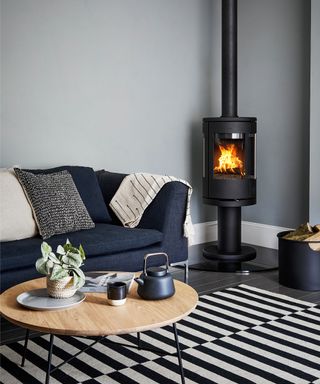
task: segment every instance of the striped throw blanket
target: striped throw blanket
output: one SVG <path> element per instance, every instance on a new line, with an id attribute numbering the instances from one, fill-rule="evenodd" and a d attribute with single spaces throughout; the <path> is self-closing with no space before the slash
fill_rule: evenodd
<path id="1" fill-rule="evenodd" d="M 110 203 L 110 206 L 123 225 L 126 227 L 132 228 L 136 227 L 139 223 L 145 210 L 153 200 L 161 189 L 166 183 L 175 181 L 180 182 L 188 186 L 188 195 L 185 220 L 184 225 L 184 236 L 188 238 L 189 245 L 191 245 L 194 232 L 190 212 L 190 207 L 192 188 L 188 182 L 171 176 L 154 175 L 146 173 L 134 173 L 125 177 Z"/>

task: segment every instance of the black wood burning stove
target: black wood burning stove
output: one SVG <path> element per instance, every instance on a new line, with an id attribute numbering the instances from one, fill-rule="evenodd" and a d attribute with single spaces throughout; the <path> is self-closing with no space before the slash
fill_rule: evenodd
<path id="1" fill-rule="evenodd" d="M 203 118 L 203 201 L 207 204 L 218 206 L 218 239 L 217 244 L 206 247 L 203 251 L 204 257 L 218 262 L 217 269 L 221 271 L 236 271 L 241 270 L 241 262 L 252 260 L 256 255 L 255 249 L 247 246 L 241 246 L 241 207 L 256 204 L 256 117 L 237 117 L 237 0 L 222 0 L 222 116 L 218 118 Z"/>

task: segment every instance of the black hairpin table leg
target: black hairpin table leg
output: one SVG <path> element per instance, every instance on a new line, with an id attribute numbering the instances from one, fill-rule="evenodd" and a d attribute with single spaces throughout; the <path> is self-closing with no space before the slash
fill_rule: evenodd
<path id="1" fill-rule="evenodd" d="M 48 354 L 48 359 L 47 368 L 46 379 L 45 384 L 49 384 L 50 379 L 51 367 L 51 363 L 53 347 L 54 335 L 52 334 L 50 334 L 50 342 Z"/>
<path id="2" fill-rule="evenodd" d="M 176 324 L 177 323 L 173 323 L 173 328 L 175 339 L 176 347 L 177 351 L 177 355 L 179 364 L 181 379 L 182 384 L 185 384 L 184 371 L 183 367 L 181 354 L 179 342 L 177 329 Z"/>
<path id="3" fill-rule="evenodd" d="M 24 367 L 24 365 L 26 357 L 28 342 L 29 338 L 29 334 L 30 332 L 28 328 L 26 331 L 24 347 L 23 354 L 22 358 L 21 367 Z"/>

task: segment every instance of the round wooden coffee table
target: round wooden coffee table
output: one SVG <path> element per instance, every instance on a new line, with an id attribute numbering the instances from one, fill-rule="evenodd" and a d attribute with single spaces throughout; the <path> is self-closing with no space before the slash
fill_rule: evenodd
<path id="1" fill-rule="evenodd" d="M 86 293 L 86 299 L 80 304 L 75 307 L 55 311 L 30 310 L 17 303 L 16 299 L 19 294 L 35 289 L 46 287 L 46 278 L 41 278 L 25 282 L 10 288 L 0 295 L 0 311 L 2 316 L 10 322 L 27 329 L 26 334 L 24 354 L 22 361 L 22 366 L 24 365 L 29 335 L 29 329 L 50 334 L 50 345 L 48 353 L 48 363 L 45 384 L 49 383 L 51 371 L 58 369 L 61 365 L 51 369 L 51 363 L 54 335 L 61 335 L 99 337 L 94 343 L 108 336 L 138 332 L 138 344 L 140 348 L 140 332 L 162 327 L 172 324 L 176 345 L 182 383 L 184 383 L 184 377 L 176 323 L 191 313 L 198 303 L 198 295 L 194 289 L 186 284 L 174 279 L 175 289 L 175 295 L 167 299 L 155 301 L 147 301 L 140 298 L 137 294 L 137 285 L 134 281 L 124 305 L 117 307 L 107 305 L 106 293 Z"/>

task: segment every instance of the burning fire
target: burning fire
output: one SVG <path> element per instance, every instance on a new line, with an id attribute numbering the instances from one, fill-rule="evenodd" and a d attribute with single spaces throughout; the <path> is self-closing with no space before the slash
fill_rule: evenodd
<path id="1" fill-rule="evenodd" d="M 243 176 L 245 175 L 243 163 L 239 158 L 237 152 L 236 146 L 233 144 L 228 144 L 225 146 L 219 145 L 220 152 L 221 154 L 218 160 L 219 165 L 214 167 L 214 171 L 218 173 L 229 174 L 239 174 Z"/>

